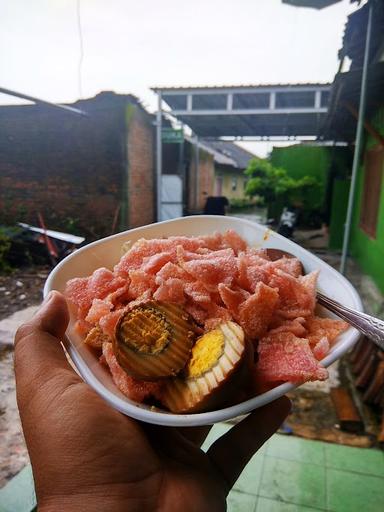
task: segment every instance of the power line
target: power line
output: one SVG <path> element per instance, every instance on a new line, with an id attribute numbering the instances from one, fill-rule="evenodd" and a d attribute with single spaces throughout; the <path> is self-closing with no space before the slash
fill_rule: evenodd
<path id="1" fill-rule="evenodd" d="M 84 54 L 83 39 L 81 20 L 80 4 L 81 0 L 76 0 L 77 27 L 78 28 L 79 44 L 79 49 L 80 51 L 78 65 L 78 85 L 79 97 L 82 98 L 82 67 Z"/>

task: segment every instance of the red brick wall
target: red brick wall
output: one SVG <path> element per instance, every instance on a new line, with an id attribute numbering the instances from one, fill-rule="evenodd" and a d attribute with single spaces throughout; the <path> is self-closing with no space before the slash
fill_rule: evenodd
<path id="1" fill-rule="evenodd" d="M 127 122 L 128 136 L 127 146 L 128 160 L 128 219 L 130 227 L 137 227 L 143 225 L 149 224 L 155 221 L 155 195 L 156 191 L 155 182 L 154 151 L 154 128 L 148 115 L 140 109 L 135 107 L 132 113 L 132 108 L 128 108 Z"/>
<path id="2" fill-rule="evenodd" d="M 37 225 L 37 213 L 42 212 L 48 228 L 66 231 L 85 236 L 88 241 L 111 234 L 115 214 L 120 212 L 116 230 L 153 221 L 153 201 L 148 200 L 151 192 L 151 179 L 152 145 L 150 116 L 135 102 L 131 102 L 135 113 L 127 146 L 126 116 L 127 98 L 104 92 L 93 99 L 79 102 L 75 105 L 89 112 L 89 117 L 85 118 L 39 106 L 0 107 L 0 224 L 13 225 L 19 221 Z M 127 185 L 131 185 L 132 195 L 127 198 Z M 126 220 L 121 217 L 128 209 L 130 214 Z M 132 179 L 127 180 L 127 173 L 132 171 Z"/>

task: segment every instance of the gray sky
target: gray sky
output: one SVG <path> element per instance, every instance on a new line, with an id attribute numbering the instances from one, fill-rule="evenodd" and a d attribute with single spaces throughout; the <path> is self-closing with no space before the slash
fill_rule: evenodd
<path id="1" fill-rule="evenodd" d="M 83 44 L 82 79 L 82 97 L 90 97 L 102 90 L 113 90 L 120 93 L 132 93 L 138 96 L 151 111 L 155 106 L 155 98 L 149 88 L 155 85 L 227 85 L 269 83 L 321 82 L 332 81 L 338 65 L 337 57 L 347 16 L 354 8 L 348 0 L 344 0 L 321 11 L 290 7 L 277 0 L 80 0 L 80 8 Z M 55 102 L 70 102 L 80 98 L 79 77 L 80 44 L 77 15 L 77 0 L 1 0 L 0 43 L 0 73 L 2 86 Z M 16 103 L 15 99 L 0 95 L 0 103 Z"/>

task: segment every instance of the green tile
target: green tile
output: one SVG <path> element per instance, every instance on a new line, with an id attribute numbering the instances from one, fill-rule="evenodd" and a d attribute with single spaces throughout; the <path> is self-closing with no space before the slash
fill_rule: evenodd
<path id="1" fill-rule="evenodd" d="M 233 426 L 227 423 L 218 423 L 214 425 L 213 426 L 204 442 L 201 448 L 205 451 L 209 448 L 211 444 L 224 434 Z"/>
<path id="2" fill-rule="evenodd" d="M 36 509 L 36 497 L 35 495 L 33 478 L 31 466 L 27 465 L 24 469 L 17 474 L 7 485 L 0 490 L 0 512 L 30 512 Z"/>
<path id="3" fill-rule="evenodd" d="M 270 456 L 282 458 L 289 460 L 299 461 L 322 465 L 324 465 L 324 443 L 316 441 L 306 440 L 291 436 L 287 436 L 276 434 L 269 441 L 266 454 Z"/>
<path id="4" fill-rule="evenodd" d="M 261 478 L 263 466 L 264 457 L 263 453 L 259 451 L 253 457 L 249 462 L 236 482 L 233 489 L 246 493 L 256 495 L 258 494 Z"/>
<path id="5" fill-rule="evenodd" d="M 259 491 L 259 495 L 264 497 L 310 507 L 321 508 L 325 508 L 325 468 L 318 465 L 265 456 L 262 479 Z"/>
<path id="6" fill-rule="evenodd" d="M 326 443 L 325 446 L 326 466 L 347 471 L 362 473 L 379 476 L 384 478 L 384 453 L 376 449 L 358 448 L 339 445 L 335 445 Z"/>
<path id="7" fill-rule="evenodd" d="M 384 509 L 384 484 L 382 479 L 375 476 L 370 476 L 354 473 L 346 472 L 334 469 L 327 469 L 327 488 L 328 510 L 335 512 L 382 512 Z"/>
<path id="8" fill-rule="evenodd" d="M 227 512 L 255 512 L 257 497 L 249 494 L 243 493 L 234 490 L 228 495 L 227 502 Z"/>
<path id="9" fill-rule="evenodd" d="M 265 498 L 259 497 L 257 504 L 256 512 L 314 512 L 322 509 L 316 509 L 311 507 L 307 507 L 303 506 Z"/>
<path id="10" fill-rule="evenodd" d="M 222 422 L 214 425 L 209 433 L 202 446 L 202 449 L 205 451 L 220 437 L 230 430 L 230 429 L 235 427 L 235 425 L 228 423 Z M 267 442 L 259 449 L 258 453 L 263 453 L 266 448 Z"/>

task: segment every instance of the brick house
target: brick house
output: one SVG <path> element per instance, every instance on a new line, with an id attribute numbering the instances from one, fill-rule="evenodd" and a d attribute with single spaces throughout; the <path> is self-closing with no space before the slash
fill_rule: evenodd
<path id="1" fill-rule="evenodd" d="M 112 92 L 102 92 L 93 98 L 78 101 L 72 105 L 88 113 L 88 118 L 38 105 L 0 106 L 0 224 L 15 225 L 18 221 L 37 225 L 37 213 L 42 213 L 47 227 L 79 234 L 86 236 L 88 241 L 105 236 L 117 231 L 150 223 L 155 220 L 154 136 L 153 119 L 133 95 L 118 95 Z"/>
<path id="2" fill-rule="evenodd" d="M 187 173 L 186 178 L 189 190 L 187 201 L 188 211 L 192 213 L 197 213 L 203 210 L 207 196 L 218 196 L 225 195 L 230 201 L 233 199 L 243 199 L 245 196 L 245 189 L 247 178 L 243 173 L 249 162 L 255 155 L 249 152 L 232 142 L 219 140 L 207 140 L 203 139 L 198 141 L 199 155 L 198 159 L 199 165 L 198 177 L 196 180 L 196 141 L 192 138 L 186 136 Z"/>

